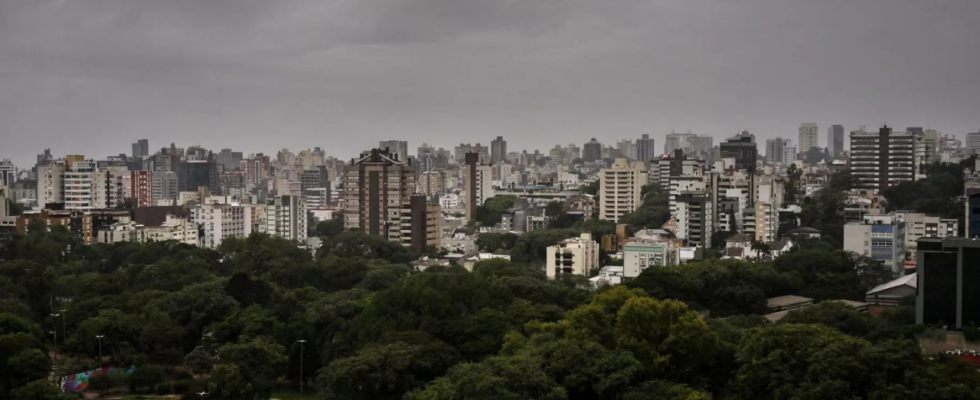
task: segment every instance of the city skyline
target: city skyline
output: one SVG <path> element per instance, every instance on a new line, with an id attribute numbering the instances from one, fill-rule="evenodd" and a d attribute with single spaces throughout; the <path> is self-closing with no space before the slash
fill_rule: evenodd
<path id="1" fill-rule="evenodd" d="M 246 153 L 318 147 L 346 159 L 384 140 L 399 139 L 445 147 L 463 142 L 488 144 L 499 134 L 509 141 L 509 149 L 549 149 L 556 143 L 585 143 L 593 136 L 603 143 L 650 134 L 659 144 L 670 130 L 712 135 L 717 143 L 745 128 L 762 141 L 778 136 L 793 137 L 800 123 L 816 121 L 822 132 L 831 124 L 842 124 L 848 132 L 860 126 L 926 126 L 961 137 L 980 128 L 974 109 L 980 88 L 972 67 L 980 60 L 980 50 L 969 41 L 980 33 L 980 4 L 972 0 L 946 0 L 942 6 L 913 0 L 746 2 L 737 4 L 715 0 L 693 3 L 615 1 L 596 3 L 544 0 L 532 3 L 443 3 L 421 0 L 387 3 L 290 1 L 273 3 L 254 1 L 215 2 L 134 0 L 123 2 L 0 2 L 0 131 L 6 140 L 0 156 L 27 166 L 39 150 L 50 147 L 57 154 L 107 155 L 127 152 L 137 138 L 149 138 L 153 151 L 171 142 L 217 149 L 230 146 Z M 943 29 L 909 29 L 910 24 Z"/>

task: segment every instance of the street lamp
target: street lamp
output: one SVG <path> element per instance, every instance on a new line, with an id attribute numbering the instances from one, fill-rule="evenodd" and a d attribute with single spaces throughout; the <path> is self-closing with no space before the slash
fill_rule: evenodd
<path id="1" fill-rule="evenodd" d="M 66 309 L 62 309 L 60 310 L 63 321 L 63 340 L 66 340 L 67 336 L 66 323 Z"/>
<path id="2" fill-rule="evenodd" d="M 301 345 L 301 351 L 300 364 L 301 368 L 300 375 L 300 391 L 301 397 L 303 397 L 304 385 L 303 362 L 303 352 L 304 344 L 308 341 L 301 339 L 296 341 Z"/>
<path id="3" fill-rule="evenodd" d="M 96 335 L 97 341 L 98 339 L 99 355 L 99 359 L 100 371 L 103 367 L 102 346 L 102 340 L 104 337 L 104 335 Z"/>
<path id="4" fill-rule="evenodd" d="M 54 325 L 52 333 L 54 334 L 54 340 L 56 347 L 55 359 L 57 359 L 57 356 L 60 351 L 60 349 L 58 345 L 57 337 L 56 318 L 60 316 L 62 314 L 58 314 L 54 313 L 49 315 L 54 318 L 55 318 L 55 322 L 52 324 Z"/>
<path id="5" fill-rule="evenodd" d="M 206 392 L 199 392 L 201 393 L 197 393 L 202 399 L 206 396 L 210 394 Z"/>

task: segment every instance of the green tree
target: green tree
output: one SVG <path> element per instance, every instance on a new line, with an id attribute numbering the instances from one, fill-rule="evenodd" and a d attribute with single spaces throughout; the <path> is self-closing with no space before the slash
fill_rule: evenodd
<path id="1" fill-rule="evenodd" d="M 459 352 L 439 340 L 428 339 L 427 343 L 414 344 L 400 341 L 388 344 L 371 344 L 354 356 L 336 360 L 320 372 L 319 380 L 325 397 L 344 400 L 371 399 L 401 399 L 407 392 L 419 388 L 443 374 L 460 359 Z"/>
<path id="2" fill-rule="evenodd" d="M 458 364 L 450 370 L 446 377 L 437 379 L 423 390 L 409 393 L 405 400 L 447 400 L 451 399 L 470 400 L 522 400 L 526 399 L 537 400 L 561 400 L 569 398 L 564 389 L 541 369 L 539 363 L 528 357 L 492 357 L 482 362 Z"/>
<path id="3" fill-rule="evenodd" d="M 88 377 L 88 388 L 97 392 L 103 397 L 118 383 L 116 379 L 108 374 L 99 372 Z"/>
<path id="4" fill-rule="evenodd" d="M 62 392 L 61 389 L 53 385 L 46 380 L 37 380 L 22 387 L 15 389 L 10 392 L 10 400 L 68 400 L 75 399 L 76 397 Z"/>
<path id="5" fill-rule="evenodd" d="M 259 338 L 236 344 L 226 344 L 219 349 L 219 354 L 222 361 L 235 365 L 245 381 L 249 383 L 256 392 L 265 395 L 271 393 L 275 380 L 283 374 L 287 360 L 284 347 L 263 338 Z"/>
<path id="6" fill-rule="evenodd" d="M 253 382 L 246 379 L 241 372 L 240 367 L 236 365 L 222 365 L 217 367 L 211 375 L 208 384 L 208 391 L 210 394 L 210 398 L 217 400 L 249 400 L 268 399 L 268 394 L 262 394 L 254 389 Z"/>

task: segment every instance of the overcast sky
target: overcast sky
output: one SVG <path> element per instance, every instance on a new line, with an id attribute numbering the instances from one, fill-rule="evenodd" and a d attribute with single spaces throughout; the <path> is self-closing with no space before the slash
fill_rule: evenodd
<path id="1" fill-rule="evenodd" d="M 0 0 L 0 158 L 12 158 L 21 168 L 33 165 L 35 155 L 48 146 L 57 155 L 80 153 L 92 158 L 129 151 L 132 141 L 148 137 L 153 151 L 174 141 L 179 146 L 231 147 L 246 153 L 322 147 L 330 154 L 346 159 L 386 138 L 408 140 L 412 154 L 423 141 L 448 148 L 465 141 L 487 144 L 500 134 L 511 149 L 549 149 L 557 143 L 583 143 L 593 136 L 605 143 L 651 133 L 659 150 L 670 130 L 710 134 L 720 139 L 746 128 L 763 140 L 778 135 L 795 140 L 800 122 L 817 122 L 820 127 L 820 145 L 826 145 L 826 126 L 841 122 L 849 132 L 861 125 L 926 126 L 959 136 L 980 129 L 980 0 L 54 0 Z"/>

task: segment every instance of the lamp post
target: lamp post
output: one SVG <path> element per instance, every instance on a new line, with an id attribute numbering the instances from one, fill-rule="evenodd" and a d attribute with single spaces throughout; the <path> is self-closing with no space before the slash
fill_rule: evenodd
<path id="1" fill-rule="evenodd" d="M 304 366 L 303 359 L 303 354 L 304 344 L 308 341 L 301 339 L 296 341 L 301 345 L 301 351 L 300 364 L 301 368 L 300 375 L 300 391 L 301 397 L 303 397 L 304 385 L 304 377 L 303 364 Z"/>
<path id="2" fill-rule="evenodd" d="M 60 351 L 60 350 L 57 339 L 57 337 L 56 318 L 60 316 L 62 314 L 59 314 L 53 313 L 49 315 L 55 319 L 52 333 L 54 334 L 54 340 L 56 347 L 55 359 L 57 359 L 57 356 Z"/>
<path id="3" fill-rule="evenodd" d="M 99 365 L 100 371 L 103 367 L 102 346 L 102 340 L 104 337 L 104 335 L 96 335 L 97 341 L 98 339 L 99 357 Z"/>
<path id="4" fill-rule="evenodd" d="M 63 340 L 67 338 L 66 319 L 66 309 L 62 309 L 60 310 L 63 321 Z"/>
<path id="5" fill-rule="evenodd" d="M 210 394 L 206 392 L 199 392 L 201 393 L 197 393 L 201 398 L 202 399 L 206 396 Z"/>

